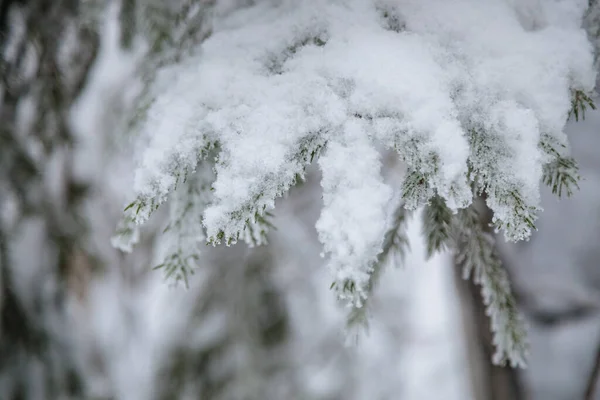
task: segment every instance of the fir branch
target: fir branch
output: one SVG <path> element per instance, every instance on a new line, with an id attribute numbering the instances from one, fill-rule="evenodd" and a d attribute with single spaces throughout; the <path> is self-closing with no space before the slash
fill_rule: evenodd
<path id="1" fill-rule="evenodd" d="M 186 255 L 180 247 L 178 250 L 168 255 L 161 264 L 154 267 L 153 270 L 162 269 L 164 273 L 165 279 L 170 281 L 176 284 L 183 280 L 186 288 L 189 288 L 189 277 L 194 274 L 195 264 L 199 259 L 199 254 L 190 254 Z"/>
<path id="2" fill-rule="evenodd" d="M 428 175 L 423 174 L 415 170 L 413 170 L 408 172 L 402 185 L 402 197 L 406 208 L 413 210 L 425 203 L 432 197 L 434 192 L 429 183 L 430 180 Z"/>
<path id="3" fill-rule="evenodd" d="M 248 224 L 260 218 L 264 218 L 268 206 L 271 207 L 275 198 L 280 197 L 298 182 L 298 178 L 303 178 L 306 167 L 314 161 L 324 149 L 327 143 L 325 139 L 321 136 L 322 132 L 317 132 L 299 139 L 294 151 L 290 156 L 291 160 L 299 168 L 291 181 L 285 181 L 289 177 L 283 173 L 281 176 L 270 176 L 269 179 L 277 183 L 274 191 L 260 191 L 236 208 L 228 213 L 228 223 L 230 226 L 225 229 L 221 229 L 210 235 L 208 239 L 208 243 L 215 246 L 224 241 L 228 246 L 236 243 L 245 229 L 247 229 Z M 262 228 L 266 233 L 268 230 L 268 224 L 262 224 Z"/>
<path id="4" fill-rule="evenodd" d="M 163 169 L 173 176 L 171 183 L 166 187 L 160 183 L 163 176 L 160 172 L 155 172 L 151 175 L 143 177 L 152 184 L 149 185 L 153 188 L 149 193 L 142 193 L 124 209 L 124 219 L 132 219 L 136 224 L 140 225 L 146 222 L 153 213 L 168 199 L 170 194 L 187 181 L 188 177 L 196 172 L 199 162 L 206 159 L 211 159 L 210 155 L 214 155 L 218 150 L 218 144 L 204 136 L 199 143 L 194 143 L 193 153 L 196 155 L 192 159 L 183 157 L 179 154 L 175 152 L 170 155 L 164 163 Z"/>
<path id="5" fill-rule="evenodd" d="M 562 154 L 565 152 L 566 146 L 559 143 L 548 135 L 543 135 L 540 144 L 540 148 L 550 157 L 551 161 L 546 163 L 543 168 L 543 182 L 551 188 L 552 192 L 562 198 L 563 190 L 567 196 L 571 196 L 575 189 L 579 189 L 578 183 L 580 179 L 578 163 L 571 157 Z"/>
<path id="6" fill-rule="evenodd" d="M 243 234 L 243 238 L 247 245 L 252 248 L 252 247 L 264 245 L 268 244 L 267 235 L 270 229 L 276 230 L 276 228 L 271 221 L 274 215 L 268 211 L 263 214 L 256 213 L 253 220 L 247 220 Z"/>
<path id="7" fill-rule="evenodd" d="M 428 203 L 425 207 L 422 215 L 423 221 L 423 231 L 426 241 L 426 255 L 428 259 L 432 257 L 434 253 L 445 249 L 451 237 L 451 230 L 452 212 L 446 205 L 444 199 L 437 195 L 430 199 Z"/>
<path id="8" fill-rule="evenodd" d="M 597 110 L 594 102 L 590 95 L 581 90 L 571 90 L 571 108 L 569 112 L 568 117 L 575 116 L 575 121 L 579 121 L 580 115 L 582 120 L 586 119 L 585 118 L 585 113 L 588 106 L 593 110 Z"/>
<path id="9" fill-rule="evenodd" d="M 206 237 L 202 221 L 202 213 L 212 199 L 211 185 L 214 180 L 213 163 L 204 163 L 199 166 L 198 170 L 185 181 L 178 190 L 173 193 L 170 198 L 170 222 L 163 232 L 165 241 L 167 245 L 162 263 L 152 269 L 162 269 L 166 280 L 174 284 L 182 282 L 189 288 L 189 277 L 193 274 L 198 262 L 200 253 L 200 244 L 205 242 Z"/>
<path id="10" fill-rule="evenodd" d="M 144 39 L 148 46 L 148 50 L 139 66 L 139 75 L 143 86 L 135 101 L 134 108 L 126 122 L 125 128 L 129 132 L 134 132 L 138 130 L 141 124 L 148 116 L 148 112 L 156 100 L 158 94 L 155 86 L 160 71 L 181 61 L 187 56 L 192 55 L 196 45 L 202 42 L 212 34 L 212 26 L 210 19 L 215 0 L 197 2 L 185 0 L 135 2 L 131 0 L 125 0 L 121 15 L 123 25 L 122 40 L 123 44 L 132 43 L 135 37 L 140 36 Z"/>
<path id="11" fill-rule="evenodd" d="M 569 198 L 573 193 L 575 189 L 579 189 L 578 181 L 580 180 L 579 169 L 577 162 L 571 157 L 559 157 L 554 161 L 544 165 L 543 172 L 543 182 L 552 189 L 552 193 L 562 198 L 563 190 L 566 194 Z"/>
<path id="12" fill-rule="evenodd" d="M 274 75 L 282 75 L 285 63 L 303 48 L 307 46 L 311 46 L 322 47 L 326 45 L 327 41 L 327 32 L 320 32 L 316 34 L 312 33 L 302 38 L 299 38 L 294 42 L 288 45 L 285 50 L 273 53 L 267 58 L 265 67 Z"/>
<path id="13" fill-rule="evenodd" d="M 142 7 L 139 24 L 144 35 L 150 46 L 148 58 L 155 64 L 150 66 L 155 70 L 163 66 L 177 62 L 196 43 L 200 43 L 212 34 L 212 27 L 209 18 L 215 1 L 210 0 L 199 4 L 187 1 L 173 2 L 166 3 L 161 1 L 154 2 L 150 1 Z"/>
<path id="14" fill-rule="evenodd" d="M 136 224 L 131 215 L 125 215 L 118 224 L 115 233 L 111 238 L 111 245 L 116 248 L 126 253 L 130 253 L 139 240 L 139 226 Z M 133 204 L 129 205 L 133 207 Z"/>
<path id="15" fill-rule="evenodd" d="M 526 330 L 522 319 L 517 309 L 516 302 L 511 292 L 508 276 L 495 249 L 493 236 L 485 231 L 478 213 L 473 206 L 460 210 L 453 220 L 453 233 L 456 243 L 458 264 L 462 266 L 464 280 L 472 276 L 474 282 L 481 286 L 482 297 L 487 310 L 493 335 L 493 340 L 496 350 L 492 361 L 498 365 L 504 365 L 508 362 L 513 367 L 519 366 L 524 367 L 528 349 L 526 338 Z"/>
<path id="16" fill-rule="evenodd" d="M 426 204 L 430 198 L 434 196 L 440 180 L 440 156 L 434 151 L 429 150 L 426 140 L 422 136 L 413 134 L 403 130 L 399 130 L 396 134 L 393 143 L 393 147 L 407 166 L 407 171 L 402 186 L 402 198 L 407 209 L 414 210 Z M 456 195 L 460 190 L 457 191 L 453 190 L 452 196 Z"/>
<path id="17" fill-rule="evenodd" d="M 405 208 L 402 201 L 394 210 L 389 228 L 386 232 L 382 248 L 382 252 L 377 256 L 377 261 L 373 264 L 367 287 L 367 296 L 362 303 L 360 307 L 353 305 L 346 319 L 346 331 L 349 332 L 357 328 L 362 327 L 365 331 L 368 330 L 368 309 L 369 301 L 386 265 L 393 262 L 393 265 L 398 265 L 397 259 L 403 260 L 410 245 L 406 230 L 412 211 Z M 335 287 L 335 282 L 329 287 L 331 288 Z"/>
<path id="18" fill-rule="evenodd" d="M 493 222 L 496 230 L 502 230 L 506 239 L 510 241 L 516 241 L 527 239 L 536 228 L 535 223 L 540 208 L 536 204 L 532 204 L 523 196 L 520 177 L 513 174 L 507 176 L 503 170 L 499 170 L 500 160 L 508 160 L 511 156 L 511 150 L 504 143 L 504 139 L 496 133 L 480 128 L 468 129 L 468 137 L 471 148 L 471 154 L 468 161 L 469 166 L 468 177 L 472 183 L 474 195 L 487 195 L 486 203 L 494 213 Z"/>
<path id="19" fill-rule="evenodd" d="M 518 189 L 508 189 L 495 186 L 494 190 L 486 190 L 487 198 L 487 202 L 494 211 L 492 222 L 497 231 L 503 230 L 506 240 L 513 241 L 523 240 L 529 237 L 532 231 L 537 230 L 535 223 L 540 208 L 529 205 L 526 203 Z M 501 219 L 497 214 L 498 210 L 504 210 L 510 210 L 510 215 Z"/>

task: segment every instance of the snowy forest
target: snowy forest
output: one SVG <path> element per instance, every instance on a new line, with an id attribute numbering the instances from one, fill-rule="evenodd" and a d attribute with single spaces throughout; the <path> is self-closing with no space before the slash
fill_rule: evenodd
<path id="1" fill-rule="evenodd" d="M 600 156 L 600 110 L 596 110 L 600 63 L 600 2 L 593 0 L 0 0 L 0 400 L 600 400 Z"/>

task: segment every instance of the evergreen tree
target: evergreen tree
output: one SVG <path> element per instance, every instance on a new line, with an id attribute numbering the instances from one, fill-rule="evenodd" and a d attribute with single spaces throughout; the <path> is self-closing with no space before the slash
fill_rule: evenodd
<path id="1" fill-rule="evenodd" d="M 398 183 L 404 209 L 411 210 L 425 206 L 423 228 L 430 253 L 446 248 L 459 249 L 465 273 L 481 285 L 498 349 L 493 362 L 524 366 L 527 346 L 524 330 L 504 272 L 495 253 L 491 236 L 480 228 L 472 200 L 482 194 L 493 213 L 492 225 L 510 241 L 528 240 L 540 211 L 540 183 L 549 184 L 557 195 L 573 193 L 579 179 L 576 162 L 569 155 L 568 140 L 563 130 L 567 118 L 583 118 L 586 107 L 594 107 L 590 95 L 596 81 L 592 50 L 582 26 L 585 2 L 542 2 L 410 0 L 402 1 L 368 0 L 295 2 L 266 0 L 253 2 L 184 2 L 165 6 L 147 2 L 135 8 L 136 21 L 143 21 L 149 50 L 142 73 L 145 89 L 138 98 L 139 110 L 127 128 L 139 137 L 139 159 L 134 188 L 137 196 L 127 207 L 114 244 L 129 250 L 139 225 L 144 224 L 155 210 L 171 197 L 172 219 L 167 233 L 175 243 L 161 265 L 169 276 L 185 280 L 191 271 L 199 243 L 233 245 L 241 238 L 251 245 L 262 244 L 270 227 L 269 214 L 278 198 L 303 179 L 307 165 L 317 163 L 322 173 L 323 209 L 316 226 L 332 276 L 331 290 L 352 308 L 349 321 L 359 320 L 375 281 L 400 228 L 392 188 L 382 180 L 379 144 L 395 150 L 408 169 L 403 182 Z"/>
<path id="2" fill-rule="evenodd" d="M 83 23 L 78 2 L 36 0 L 27 2 L 6 0 L 0 3 L 0 166 L 0 395 L 2 399 L 55 398 L 82 395 L 81 377 L 76 368 L 68 338 L 64 337 L 60 329 L 66 318 L 64 306 L 68 279 L 75 268 L 76 260 L 83 252 L 80 237 L 86 229 L 79 217 L 79 208 L 86 193 L 86 185 L 74 176 L 70 151 L 74 144 L 74 136 L 69 124 L 69 111 L 82 89 L 96 54 L 98 39 L 91 21 Z"/>

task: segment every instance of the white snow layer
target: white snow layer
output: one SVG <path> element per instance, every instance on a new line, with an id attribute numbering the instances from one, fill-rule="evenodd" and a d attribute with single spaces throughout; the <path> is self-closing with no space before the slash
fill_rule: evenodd
<path id="1" fill-rule="evenodd" d="M 563 132 L 573 89 L 592 90 L 595 81 L 591 47 L 580 24 L 586 1 L 442 0 L 360 0 L 266 1 L 234 11 L 214 23 L 214 31 L 195 56 L 172 68 L 166 89 L 150 107 L 140 135 L 150 138 L 136 172 L 134 189 L 137 195 L 136 222 L 142 223 L 195 166 L 209 147 L 219 144 L 212 203 L 205 211 L 203 220 L 209 240 L 235 242 L 248 221 L 274 206 L 275 198 L 285 193 L 304 172 L 305 167 L 320 150 L 325 206 L 317 227 L 340 289 L 345 279 L 357 283 L 359 299 L 371 264 L 381 249 L 384 225 L 383 211 L 390 197 L 390 190 L 381 180 L 375 142 L 396 148 L 410 169 L 421 174 L 453 210 L 470 204 L 472 196 L 467 176 L 468 163 L 478 166 L 477 173 L 487 181 L 490 196 L 488 201 L 509 240 L 527 239 L 531 229 L 515 211 L 515 206 L 495 195 L 517 190 L 527 210 L 539 210 L 539 185 L 542 172 L 541 134 L 548 135 L 560 143 L 568 142 Z M 476 151 L 468 142 L 485 131 L 488 148 Z"/>

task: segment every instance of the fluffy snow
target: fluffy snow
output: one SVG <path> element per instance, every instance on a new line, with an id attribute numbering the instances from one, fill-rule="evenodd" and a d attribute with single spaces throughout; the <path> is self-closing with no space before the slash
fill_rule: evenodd
<path id="1" fill-rule="evenodd" d="M 201 218 L 209 242 L 230 244 L 249 236 L 248 229 L 304 176 L 306 166 L 317 159 L 322 173 L 323 209 L 316 226 L 337 295 L 357 307 L 363 303 L 375 259 L 382 250 L 386 211 L 393 190 L 404 186 L 399 182 L 392 187 L 382 182 L 379 145 L 396 150 L 418 189 L 402 193 L 407 207 L 417 208 L 437 193 L 453 211 L 469 206 L 474 191 L 485 191 L 495 224 L 509 241 L 529 239 L 540 210 L 542 167 L 550 158 L 539 145 L 543 137 L 568 149 L 568 140 L 563 131 L 574 90 L 589 92 L 595 84 L 592 49 L 581 23 L 586 2 L 482 0 L 362 0 L 260 1 L 246 7 L 217 9 L 211 34 L 187 59 L 158 73 L 147 114 L 141 125 L 139 162 L 134 185 L 135 199 L 127 213 L 127 220 L 143 224 L 157 207 L 197 169 L 215 168 L 212 197 Z"/>
<path id="2" fill-rule="evenodd" d="M 453 210 L 470 204 L 472 195 L 466 173 L 470 164 L 490 195 L 488 202 L 508 240 L 528 239 L 532 227 L 526 221 L 537 217 L 542 158 L 538 144 L 542 133 L 566 144 L 563 128 L 569 110 L 571 89 L 590 90 L 594 82 L 591 47 L 583 30 L 579 28 L 585 4 L 581 1 L 528 2 L 459 0 L 319 1 L 260 1 L 251 6 L 216 14 L 212 35 L 200 45 L 197 55 L 172 68 L 167 81 L 155 83 L 164 89 L 149 108 L 141 135 L 148 138 L 135 179 L 137 223 L 143 222 L 188 173 L 192 173 L 207 146 L 218 145 L 213 203 L 205 210 L 203 220 L 209 240 L 235 242 L 254 216 L 274 207 L 274 199 L 284 194 L 304 173 L 305 165 L 321 152 L 326 206 L 318 229 L 325 248 L 333 256 L 330 265 L 336 279 L 353 276 L 360 285 L 381 244 L 382 210 L 389 197 L 387 189 L 380 187 L 373 145 L 377 142 L 396 149 L 410 169 L 423 175 L 429 185 Z M 345 227 L 331 213 L 352 214 Z M 509 194 L 515 192 L 526 211 L 521 213 Z M 352 195 L 345 205 L 333 199 Z M 351 126 L 355 139 L 346 137 Z"/>
<path id="3" fill-rule="evenodd" d="M 324 206 L 321 216 L 316 225 L 320 239 L 325 245 L 325 251 L 331 254 L 329 266 L 332 270 L 336 289 L 340 298 L 348 299 L 359 306 L 367 294 L 363 290 L 367 288 L 372 265 L 381 249 L 387 223 L 386 206 L 391 197 L 392 191 L 383 181 L 380 171 L 381 165 L 378 152 L 369 141 L 364 132 L 363 123 L 353 121 L 346 124 L 341 138 L 332 140 L 325 155 L 320 158 L 319 164 L 323 172 L 322 184 L 324 192 L 323 198 Z M 344 290 L 344 283 L 348 281 L 353 282 L 356 288 L 350 293 Z"/>

